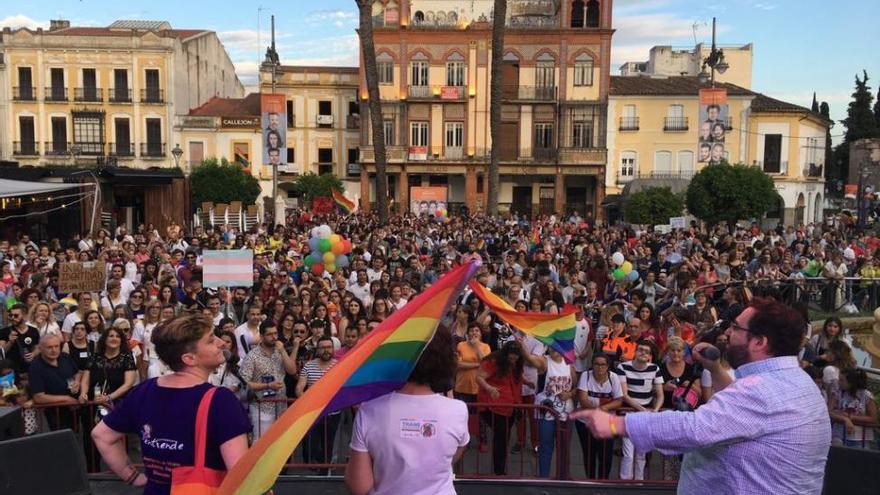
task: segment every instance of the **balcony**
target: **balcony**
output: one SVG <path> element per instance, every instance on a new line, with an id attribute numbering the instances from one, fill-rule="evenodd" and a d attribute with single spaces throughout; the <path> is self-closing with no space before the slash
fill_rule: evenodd
<path id="1" fill-rule="evenodd" d="M 602 148 L 586 148 L 564 147 L 559 149 L 559 160 L 561 164 L 576 165 L 605 165 L 607 161 L 607 150 Z"/>
<path id="2" fill-rule="evenodd" d="M 45 155 L 48 156 L 66 156 L 70 154 L 70 143 L 63 141 L 48 141 L 44 143 Z"/>
<path id="3" fill-rule="evenodd" d="M 14 87 L 12 97 L 13 101 L 36 101 L 36 87 L 24 86 L 26 87 Z"/>
<path id="4" fill-rule="evenodd" d="M 809 164 L 803 168 L 803 173 L 804 177 L 809 178 L 823 178 L 823 173 L 824 165 Z"/>
<path id="5" fill-rule="evenodd" d="M 24 142 L 13 142 L 13 156 L 38 156 L 39 152 L 36 141 L 26 141 Z"/>
<path id="6" fill-rule="evenodd" d="M 428 99 L 432 98 L 432 91 L 431 86 L 419 86 L 410 85 L 408 88 L 408 99 Z"/>
<path id="7" fill-rule="evenodd" d="M 141 89 L 140 100 L 141 103 L 152 104 L 160 104 L 164 103 L 164 90 L 157 88 L 148 88 L 146 89 Z"/>
<path id="8" fill-rule="evenodd" d="M 541 147 L 532 149 L 530 148 L 521 148 L 518 152 L 518 161 L 535 162 L 551 162 L 556 160 L 559 154 L 557 148 L 539 148 Z M 502 161 L 511 161 L 504 158 L 501 158 Z"/>
<path id="9" fill-rule="evenodd" d="M 81 102 L 103 102 L 103 89 L 94 87 L 82 87 L 80 88 L 75 88 L 74 101 Z"/>
<path id="10" fill-rule="evenodd" d="M 134 147 L 132 143 L 110 143 L 110 148 L 109 152 L 110 156 L 125 157 L 134 157 Z"/>
<path id="11" fill-rule="evenodd" d="M 140 156 L 146 158 L 162 158 L 166 156 L 166 143 L 150 142 L 145 143 L 141 143 L 140 152 Z"/>
<path id="12" fill-rule="evenodd" d="M 333 125 L 334 121 L 333 115 L 322 115 L 320 114 L 316 116 L 316 124 L 320 126 L 325 126 L 329 127 Z"/>
<path id="13" fill-rule="evenodd" d="M 444 159 L 455 160 L 459 160 L 463 159 L 465 155 L 463 147 L 453 147 L 447 146 L 444 148 L 443 157 Z"/>
<path id="14" fill-rule="evenodd" d="M 692 179 L 695 174 L 695 170 L 686 170 L 682 171 L 658 171 L 638 172 L 638 178 L 643 179 L 683 179 L 688 180 Z"/>
<path id="15" fill-rule="evenodd" d="M 110 88 L 109 91 L 109 98 L 110 102 L 115 103 L 132 103 L 132 93 L 131 89 L 127 88 Z"/>
<path id="16" fill-rule="evenodd" d="M 688 117 L 664 117 L 664 131 L 671 132 L 688 131 Z"/>
<path id="17" fill-rule="evenodd" d="M 346 116 L 346 129 L 360 129 L 360 114 L 352 114 Z"/>
<path id="18" fill-rule="evenodd" d="M 639 117 L 620 117 L 619 127 L 619 131 L 639 131 Z"/>
<path id="19" fill-rule="evenodd" d="M 511 85 L 504 85 L 502 89 L 504 99 L 509 100 L 538 101 L 553 101 L 557 99 L 557 86 L 533 86 Z"/>
<path id="20" fill-rule="evenodd" d="M 54 102 L 68 102 L 68 88 L 60 86 L 50 86 L 44 88 L 44 99 L 47 103 Z"/>
<path id="21" fill-rule="evenodd" d="M 389 163 L 403 163 L 406 161 L 408 154 L 408 149 L 403 146 L 386 146 L 386 161 Z M 361 146 L 360 151 L 360 163 L 375 163 L 375 152 L 373 146 Z"/>

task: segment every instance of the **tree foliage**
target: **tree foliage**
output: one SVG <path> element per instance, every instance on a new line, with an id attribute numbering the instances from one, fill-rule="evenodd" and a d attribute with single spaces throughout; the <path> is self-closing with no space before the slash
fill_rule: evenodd
<path id="1" fill-rule="evenodd" d="M 341 180 L 332 174 L 328 174 L 318 175 L 311 172 L 307 172 L 296 179 L 293 189 L 306 203 L 310 203 L 316 197 L 330 197 L 333 189 L 344 190 Z"/>
<path id="2" fill-rule="evenodd" d="M 258 180 L 243 169 L 240 165 L 232 164 L 225 158 L 219 159 L 211 157 L 206 159 L 192 171 L 190 176 L 192 203 L 194 207 L 200 206 L 203 202 L 228 203 L 239 200 L 244 205 L 254 204 L 261 190 Z"/>
<path id="3" fill-rule="evenodd" d="M 846 126 L 845 142 L 849 143 L 860 139 L 876 137 L 880 136 L 880 130 L 872 108 L 872 104 L 873 96 L 867 83 L 869 79 L 865 70 L 863 72 L 863 78 L 860 80 L 857 74 L 855 78 L 855 89 L 852 95 L 853 100 L 849 104 L 847 112 L 847 118 L 841 122 Z"/>
<path id="4" fill-rule="evenodd" d="M 624 209 L 625 218 L 629 223 L 651 225 L 664 224 L 668 223 L 670 217 L 679 216 L 683 210 L 684 202 L 681 196 L 674 194 L 669 187 L 651 187 L 635 193 L 629 197 Z"/>
<path id="5" fill-rule="evenodd" d="M 760 218 L 776 206 L 779 197 L 774 187 L 773 180 L 759 168 L 742 164 L 730 165 L 725 160 L 718 164 L 709 165 L 694 176 L 686 192 L 686 202 L 688 210 L 697 217 L 711 224 L 726 222 L 730 224 L 742 219 Z"/>

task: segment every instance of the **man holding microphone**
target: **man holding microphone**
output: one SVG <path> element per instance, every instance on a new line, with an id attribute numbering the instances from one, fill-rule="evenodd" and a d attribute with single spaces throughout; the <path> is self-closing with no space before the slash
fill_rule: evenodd
<path id="1" fill-rule="evenodd" d="M 694 349 L 693 357 L 710 371 L 715 394 L 709 402 L 692 412 L 666 411 L 658 413 L 632 413 L 618 417 L 595 408 L 572 413 L 571 418 L 583 418 L 596 438 L 624 437 L 633 443 L 637 453 L 656 449 L 666 455 L 685 454 L 678 489 L 678 494 L 700 494 L 710 490 L 720 494 L 772 493 L 777 494 L 820 494 L 831 437 L 830 422 L 826 405 L 819 390 L 807 374 L 799 367 L 797 356 L 806 326 L 796 310 L 774 300 L 757 298 L 728 327 L 728 362 L 737 370 L 734 382 L 720 366 L 716 349 L 707 343 L 699 343 Z"/>

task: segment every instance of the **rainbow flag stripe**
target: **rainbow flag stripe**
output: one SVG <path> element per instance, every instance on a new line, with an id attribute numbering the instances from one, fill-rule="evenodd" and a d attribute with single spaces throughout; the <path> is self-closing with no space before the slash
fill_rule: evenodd
<path id="1" fill-rule="evenodd" d="M 284 464 L 316 420 L 324 415 L 396 390 L 405 383 L 425 346 L 433 337 L 442 317 L 476 271 L 479 263 L 471 262 L 455 269 L 440 279 L 436 284 L 390 316 L 363 339 L 286 411 L 248 451 L 227 474 L 218 492 L 221 495 L 245 495 L 262 494 L 271 489 Z"/>
<path id="2" fill-rule="evenodd" d="M 538 313 L 530 312 L 518 312 L 504 300 L 487 289 L 476 281 L 470 281 L 469 286 L 480 299 L 505 322 L 519 330 L 533 337 L 545 345 L 558 351 L 569 363 L 573 362 L 576 356 L 574 350 L 574 340 L 576 328 L 576 321 L 574 309 L 564 310 L 559 314 Z"/>
<path id="3" fill-rule="evenodd" d="M 355 207 L 355 203 L 347 198 L 343 193 L 333 188 L 332 192 L 332 196 L 335 203 L 342 211 L 345 215 L 350 214 L 354 211 Z"/>

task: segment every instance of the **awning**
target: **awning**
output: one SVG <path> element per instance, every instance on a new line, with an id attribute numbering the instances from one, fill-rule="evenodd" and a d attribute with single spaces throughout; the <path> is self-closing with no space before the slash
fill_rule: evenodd
<path id="1" fill-rule="evenodd" d="M 180 179 L 184 177 L 180 169 L 176 168 L 163 169 L 158 167 L 147 169 L 137 169 L 122 167 L 108 167 L 101 167 L 98 172 L 98 176 L 110 183 L 122 185 L 142 186 L 169 185 L 173 179 Z"/>
<path id="2" fill-rule="evenodd" d="M 0 179 L 0 198 L 13 197 L 47 193 L 67 189 L 78 188 L 82 184 L 70 183 L 55 183 L 39 182 L 21 181 L 5 179 Z"/>
<path id="3" fill-rule="evenodd" d="M 625 196 L 618 194 L 610 194 L 612 195 L 607 195 L 604 199 L 601 204 L 602 207 L 617 207 L 625 201 Z"/>

